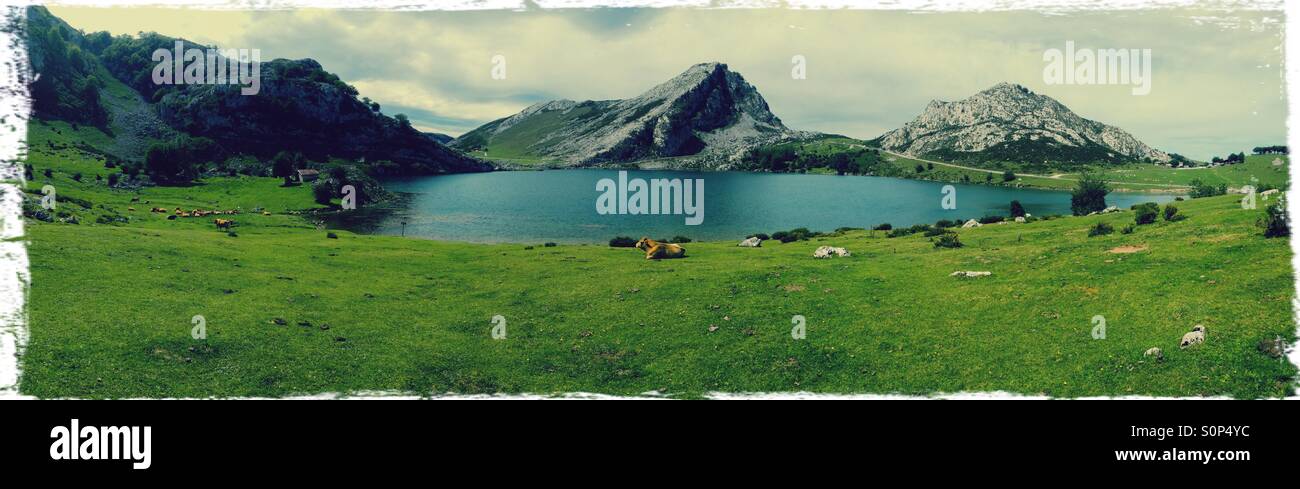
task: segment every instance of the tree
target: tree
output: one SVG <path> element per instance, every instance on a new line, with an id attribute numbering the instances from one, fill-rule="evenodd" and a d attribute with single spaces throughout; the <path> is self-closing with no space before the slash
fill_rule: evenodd
<path id="1" fill-rule="evenodd" d="M 1105 197 L 1110 191 L 1106 183 L 1099 175 L 1092 173 L 1085 173 L 1080 179 L 1071 197 L 1071 210 L 1074 215 L 1083 215 L 1104 210 L 1106 206 Z"/>
<path id="2" fill-rule="evenodd" d="M 1010 170 L 1006 170 L 1003 174 L 1003 181 L 1008 182 L 1016 180 L 1017 177 L 1015 173 Z"/>
<path id="3" fill-rule="evenodd" d="M 1138 225 L 1152 224 L 1156 221 L 1159 214 L 1160 209 L 1158 204 L 1151 202 L 1145 202 L 1134 207 L 1135 213 L 1135 223 Z"/>
<path id="4" fill-rule="evenodd" d="M 328 205 L 333 195 L 333 191 L 328 181 L 323 180 L 319 180 L 312 186 L 312 191 L 315 202 L 322 205 Z"/>
<path id="5" fill-rule="evenodd" d="M 1027 214 L 1021 203 L 1017 200 L 1012 200 L 1010 204 L 1010 213 L 1011 217 L 1023 217 Z"/>
<path id="6" fill-rule="evenodd" d="M 151 145 L 146 153 L 145 171 L 158 184 L 183 184 L 197 178 L 202 169 L 202 164 L 220 156 L 220 148 L 212 140 L 205 138 L 193 138 L 186 136 L 181 136 L 172 140 Z"/>
<path id="7" fill-rule="evenodd" d="M 1289 222 L 1289 217 L 1285 206 L 1281 200 L 1268 206 L 1265 210 L 1265 215 L 1258 223 L 1264 230 L 1264 236 L 1267 238 L 1280 237 L 1286 237 L 1290 235 Z"/>
<path id="8" fill-rule="evenodd" d="M 293 175 L 295 171 L 303 166 L 304 158 L 302 154 L 298 152 L 279 151 L 272 160 L 272 176 L 279 177 L 287 179 Z"/>

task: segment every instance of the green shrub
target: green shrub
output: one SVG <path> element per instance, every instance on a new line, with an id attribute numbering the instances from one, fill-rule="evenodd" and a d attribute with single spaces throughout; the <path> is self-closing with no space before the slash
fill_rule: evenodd
<path id="1" fill-rule="evenodd" d="M 1290 235 L 1289 222 L 1289 217 L 1283 202 L 1279 201 L 1272 204 L 1266 207 L 1264 216 L 1257 222 L 1264 230 L 1265 238 L 1286 237 Z"/>
<path id="2" fill-rule="evenodd" d="M 1023 217 L 1027 214 L 1022 204 L 1017 200 L 1012 200 L 1010 204 L 1010 216 L 1014 218 L 1015 217 Z"/>
<path id="3" fill-rule="evenodd" d="M 963 245 L 960 241 L 957 233 L 949 232 L 945 232 L 938 236 L 938 239 L 934 240 L 934 246 L 937 248 L 961 248 Z"/>
<path id="4" fill-rule="evenodd" d="M 334 192 L 328 180 L 318 180 L 312 187 L 312 193 L 315 202 L 322 205 L 329 205 Z"/>
<path id="5" fill-rule="evenodd" d="M 872 228 L 873 230 L 882 231 L 888 231 L 892 229 L 892 225 L 889 223 L 884 223 L 876 225 Z"/>
<path id="6" fill-rule="evenodd" d="M 1134 205 L 1135 217 L 1135 223 L 1139 225 L 1151 224 L 1155 222 L 1159 214 L 1160 209 L 1158 204 L 1150 202 Z"/>
<path id="7" fill-rule="evenodd" d="M 807 228 L 798 228 L 788 231 L 780 231 L 772 233 L 771 239 L 786 243 L 797 241 L 803 241 L 815 237 L 821 236 L 822 233 L 809 231 Z"/>
<path id="8" fill-rule="evenodd" d="M 1187 216 L 1179 214 L 1179 209 L 1172 204 L 1167 204 L 1163 210 L 1163 217 L 1165 221 L 1172 222 L 1182 220 Z"/>
<path id="9" fill-rule="evenodd" d="M 637 240 L 629 237 L 623 236 L 619 236 L 614 238 L 609 241 L 609 247 L 628 248 L 635 247 Z"/>
<path id="10" fill-rule="evenodd" d="M 1131 224 L 1129 224 L 1122 228 L 1120 232 L 1123 234 L 1131 234 L 1133 233 L 1135 229 L 1135 225 Z"/>
<path id="11" fill-rule="evenodd" d="M 1106 209 L 1105 197 L 1109 192 L 1109 188 L 1103 179 L 1098 174 L 1086 173 L 1081 178 L 1072 194 L 1071 201 L 1071 210 L 1074 215 L 1086 215 L 1093 212 L 1098 212 Z"/>
<path id="12" fill-rule="evenodd" d="M 992 215 L 988 216 L 984 216 L 977 221 L 982 224 L 992 224 L 1004 221 L 1005 219 L 1003 216 Z"/>
<path id="13" fill-rule="evenodd" d="M 1099 222 L 1089 229 L 1088 234 L 1089 237 L 1099 236 L 1106 235 L 1113 233 L 1114 229 L 1111 225 L 1104 222 Z"/>
<path id="14" fill-rule="evenodd" d="M 557 245 L 557 243 L 551 242 L 546 242 L 545 244 L 544 242 L 544 247 L 556 247 Z"/>
<path id="15" fill-rule="evenodd" d="M 692 242 L 692 239 L 684 236 L 678 236 L 674 237 L 668 242 L 680 244 L 684 243 L 688 243 Z"/>

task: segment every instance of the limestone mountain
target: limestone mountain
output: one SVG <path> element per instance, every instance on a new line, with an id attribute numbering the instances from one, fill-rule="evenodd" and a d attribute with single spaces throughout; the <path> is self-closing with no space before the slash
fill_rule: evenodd
<path id="1" fill-rule="evenodd" d="M 909 155 L 953 161 L 976 162 L 1001 161 L 1040 164 L 1117 163 L 1134 161 L 1167 162 L 1170 156 L 1143 143 L 1121 129 L 1081 117 L 1057 101 L 1016 84 L 1000 83 L 963 100 L 954 102 L 932 101 L 920 115 L 900 128 L 891 131 L 874 140 L 884 149 Z"/>
<path id="2" fill-rule="evenodd" d="M 747 149 L 804 134 L 788 129 L 770 110 L 766 101 L 739 73 L 729 70 L 726 64 L 713 62 L 694 65 L 679 75 L 636 97 L 620 100 L 586 101 L 558 100 L 535 104 L 514 115 L 488 123 L 454 140 L 450 146 L 469 152 L 485 152 L 488 158 L 557 160 L 572 166 L 580 166 L 674 158 L 674 162 L 666 166 L 724 168 L 742 158 Z"/>

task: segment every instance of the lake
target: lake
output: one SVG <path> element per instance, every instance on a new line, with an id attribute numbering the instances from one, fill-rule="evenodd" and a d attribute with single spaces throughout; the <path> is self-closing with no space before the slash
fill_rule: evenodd
<path id="1" fill-rule="evenodd" d="M 729 172 L 628 171 L 628 179 L 701 179 L 704 183 L 702 224 L 686 225 L 686 215 L 597 214 L 597 182 L 603 179 L 619 180 L 618 170 L 584 170 L 514 171 L 389 179 L 382 182 L 387 189 L 403 194 L 402 204 L 392 209 L 360 209 L 330 221 L 332 226 L 358 232 L 471 242 L 564 243 L 604 243 L 614 236 L 669 238 L 680 235 L 697 240 L 738 240 L 757 232 L 769 233 L 803 227 L 816 231 L 832 231 L 840 227 L 866 228 L 886 222 L 898 227 L 946 219 L 957 220 L 1009 214 L 1009 201 L 1018 199 L 1031 215 L 1071 214 L 1069 192 L 955 184 L 956 209 L 946 211 L 941 205 L 945 183 L 881 177 Z M 1111 193 L 1106 203 L 1126 209 L 1137 202 L 1172 202 L 1173 194 Z"/>

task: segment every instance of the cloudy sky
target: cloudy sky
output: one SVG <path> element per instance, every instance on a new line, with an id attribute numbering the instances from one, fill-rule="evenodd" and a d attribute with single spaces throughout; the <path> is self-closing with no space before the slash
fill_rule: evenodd
<path id="1" fill-rule="evenodd" d="M 1199 159 L 1285 142 L 1285 98 L 1282 59 L 1282 14 L 1263 12 L 1211 13 L 1187 10 L 1049 15 L 1027 12 L 991 13 L 918 13 L 875 11 L 632 9 L 460 12 L 290 11 L 215 11 L 176 9 L 50 7 L 52 12 L 81 30 L 128 34 L 149 30 L 220 47 L 261 49 L 262 58 L 313 58 L 383 106 L 385 114 L 405 113 L 422 129 L 457 135 L 539 101 L 554 99 L 614 99 L 634 96 L 701 61 L 723 61 L 757 87 L 774 111 L 789 127 L 871 138 L 911 120 L 931 99 L 958 100 L 1002 81 L 1018 83 L 1059 100 L 1082 116 L 1123 128 L 1154 147 Z M 1134 96 L 1128 86 L 1048 85 L 1044 80 L 1044 50 L 1064 48 L 1068 40 L 1080 48 L 1152 49 L 1153 83 L 1149 96 Z M 800 54 L 807 60 L 807 79 L 791 78 L 791 58 Z M 506 58 L 506 79 L 491 78 L 493 55 Z"/>

